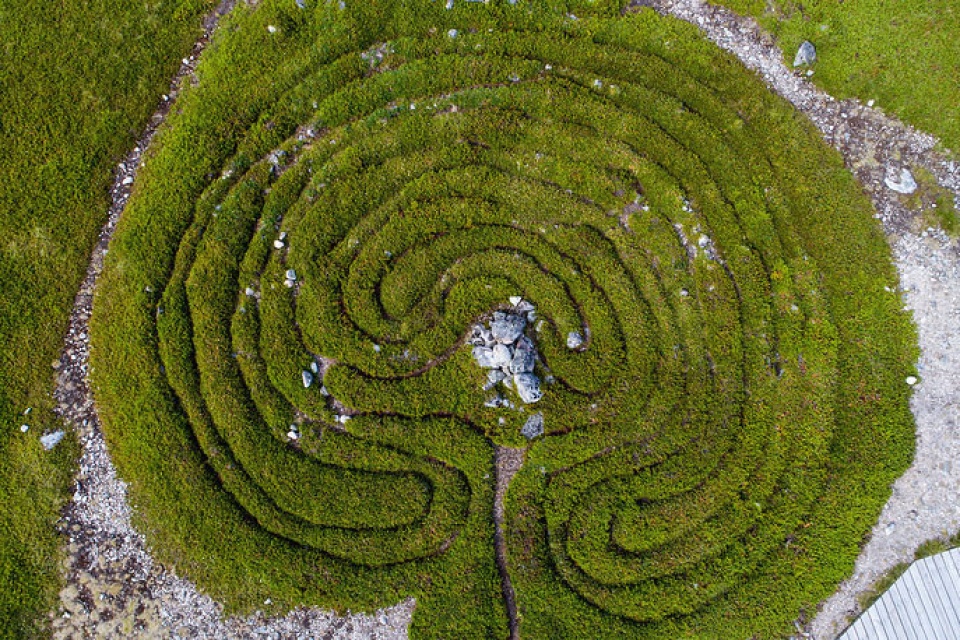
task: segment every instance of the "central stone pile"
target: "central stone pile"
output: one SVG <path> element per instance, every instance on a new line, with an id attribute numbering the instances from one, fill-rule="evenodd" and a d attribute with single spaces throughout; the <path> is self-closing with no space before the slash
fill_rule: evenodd
<path id="1" fill-rule="evenodd" d="M 489 390 L 500 384 L 515 391 L 523 403 L 530 404 L 538 402 L 543 396 L 540 386 L 540 380 L 534 373 L 536 362 L 539 358 L 532 340 L 523 334 L 527 326 L 535 320 L 535 307 L 528 302 L 514 297 L 511 310 L 494 312 L 488 326 L 474 325 L 469 343 L 473 345 L 472 354 L 478 365 L 486 369 L 490 369 L 485 389 Z M 498 395 L 486 403 L 491 406 L 513 406 L 510 402 Z"/>

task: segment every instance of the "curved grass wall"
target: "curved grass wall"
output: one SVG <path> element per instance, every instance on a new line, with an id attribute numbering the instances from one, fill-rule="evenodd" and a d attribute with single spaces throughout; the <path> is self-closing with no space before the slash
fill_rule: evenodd
<path id="1" fill-rule="evenodd" d="M 148 159 L 109 253 L 95 305 L 93 378 L 110 447 L 158 555 L 235 609 L 303 604 L 369 609 L 415 595 L 414 637 L 506 637 L 509 629 L 493 547 L 494 446 L 526 446 L 520 430 L 531 409 L 491 408 L 465 338 L 477 319 L 519 294 L 536 305 L 544 436 L 533 441 L 506 498 L 507 570 L 516 592 L 521 637 L 776 637 L 850 571 L 861 540 L 912 454 L 913 434 L 904 382 L 916 352 L 885 243 L 856 184 L 811 127 L 749 73 L 686 26 L 648 11 L 620 17 L 620 6 L 396 1 L 345 5 L 265 1 L 229 16 Z M 589 337 L 582 350 L 565 347 L 571 330 Z M 302 375 L 316 365 L 323 378 L 305 387 Z"/>

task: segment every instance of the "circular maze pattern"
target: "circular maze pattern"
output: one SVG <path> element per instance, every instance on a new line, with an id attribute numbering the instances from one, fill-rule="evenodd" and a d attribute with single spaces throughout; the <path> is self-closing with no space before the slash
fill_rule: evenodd
<path id="1" fill-rule="evenodd" d="M 904 378 L 914 354 L 886 246 L 854 181 L 806 123 L 749 73 L 686 26 L 648 11 L 620 16 L 620 6 L 390 2 L 360 6 L 265 0 L 227 19 L 147 161 L 113 244 L 97 297 L 93 327 L 93 378 L 108 440 L 159 555 L 231 605 L 374 607 L 412 595 L 419 599 L 412 634 L 424 637 L 641 638 L 777 636 L 851 569 L 860 542 L 913 450 Z M 533 406 L 491 406 L 467 339 L 472 328 L 513 295 L 534 303 L 538 320 L 527 332 L 537 347 L 544 434 L 529 442 L 519 433 Z M 493 509 L 496 447 L 529 447 L 506 496 L 505 567 L 495 563 Z M 571 331 L 586 337 L 576 349 L 566 346 Z"/>

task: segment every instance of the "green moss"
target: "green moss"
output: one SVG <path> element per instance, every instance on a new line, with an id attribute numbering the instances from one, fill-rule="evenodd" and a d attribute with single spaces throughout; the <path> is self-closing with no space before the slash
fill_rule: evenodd
<path id="1" fill-rule="evenodd" d="M 865 611 L 877 601 L 910 567 L 910 563 L 902 562 L 895 565 L 881 576 L 869 589 L 857 596 L 857 601 L 861 611 Z"/>
<path id="2" fill-rule="evenodd" d="M 784 52 L 789 65 L 802 40 L 810 40 L 817 48 L 814 82 L 838 98 L 856 97 L 864 101 L 875 100 L 878 107 L 896 115 L 906 122 L 940 137 L 944 145 L 955 152 L 960 148 L 960 42 L 955 35 L 960 32 L 960 8 L 951 0 L 908 0 L 892 3 L 881 0 L 862 0 L 844 3 L 831 0 L 748 2 L 741 0 L 718 0 L 714 3 L 725 5 L 736 11 L 758 17 L 763 27 L 773 33 Z"/>
<path id="3" fill-rule="evenodd" d="M 234 610 L 249 610 L 269 596 L 279 609 L 304 604 L 368 610 L 413 595 L 418 601 L 411 634 L 417 637 L 503 637 L 508 629 L 492 544 L 493 446 L 530 446 L 507 497 L 508 572 L 516 590 L 523 637 L 777 637 L 851 571 L 861 540 L 912 455 L 913 435 L 904 378 L 912 372 L 914 332 L 897 296 L 887 246 L 857 185 L 810 125 L 731 58 L 702 39 L 692 27 L 647 11 L 619 18 L 619 7 L 490 5 L 399 0 L 344 9 L 267 0 L 232 13 L 152 152 L 115 238 L 97 294 L 93 327 L 94 380 L 106 435 L 158 553 Z M 470 326 L 514 294 L 534 302 L 544 397 L 535 407 L 489 408 L 481 371 L 462 342 Z M 518 432 L 533 409 L 544 415 L 546 435 L 529 444 Z M 568 350 L 565 335 L 577 329 L 590 337 L 586 350 Z M 300 379 L 321 357 L 327 371 L 307 388 Z"/>
<path id="4" fill-rule="evenodd" d="M 38 435 L 63 427 L 54 415 L 51 393 L 56 372 L 50 366 L 59 356 L 71 306 L 109 206 L 108 189 L 114 167 L 144 127 L 181 59 L 200 32 L 199 16 L 212 5 L 208 0 L 183 0 L 161 3 L 134 3 L 111 0 L 61 4 L 25 0 L 0 4 L 0 79 L 0 236 L 0 409 L 0 497 L 4 514 L 0 535 L 0 638 L 45 637 L 49 610 L 55 607 L 60 571 L 55 523 L 62 503 L 68 497 L 76 447 L 67 440 L 50 453 L 40 449 Z M 25 435 L 17 428 L 26 422 L 31 428 Z"/>

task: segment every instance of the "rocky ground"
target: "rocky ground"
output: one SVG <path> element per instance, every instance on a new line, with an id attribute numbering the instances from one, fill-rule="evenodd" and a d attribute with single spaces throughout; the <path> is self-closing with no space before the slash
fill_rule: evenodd
<path id="1" fill-rule="evenodd" d="M 850 576 L 805 627 L 798 624 L 798 636 L 831 639 L 857 611 L 856 597 L 889 568 L 912 557 L 914 549 L 925 540 L 960 531 L 960 445 L 958 422 L 960 398 L 960 254 L 956 241 L 927 226 L 932 203 L 903 195 L 890 188 L 902 184 L 903 170 L 927 169 L 940 185 L 960 195 L 960 167 L 936 151 L 936 138 L 916 131 L 855 100 L 838 101 L 814 87 L 804 71 L 786 67 L 781 53 L 752 21 L 696 0 L 643 0 L 639 3 L 697 24 L 709 38 L 757 71 L 769 86 L 806 114 L 839 152 L 873 199 L 899 268 L 905 305 L 913 311 L 921 339 L 920 377 L 911 404 L 917 420 L 917 451 L 913 466 L 894 485 L 893 494 Z M 153 561 L 142 535 L 133 528 L 125 488 L 108 456 L 86 380 L 90 307 L 94 286 L 112 233 L 129 194 L 141 156 L 183 83 L 191 81 L 197 59 L 219 17 L 231 8 L 232 0 L 227 0 L 207 19 L 205 34 L 182 66 L 143 138 L 117 170 L 109 219 L 93 254 L 88 274 L 78 294 L 63 355 L 53 366 L 58 370 L 57 398 L 61 414 L 76 431 L 83 446 L 74 498 L 61 519 L 66 543 L 63 565 L 66 580 L 58 610 L 51 614 L 55 638 L 133 637 L 158 638 L 405 638 L 415 602 L 411 600 L 369 615 L 338 616 L 330 612 L 306 607 L 275 618 L 261 611 L 245 617 L 224 617 L 222 606 L 200 593 L 194 585 Z M 520 453 L 498 455 L 498 495 L 523 459 Z M 270 601 L 264 602 L 264 612 L 273 610 Z"/>

